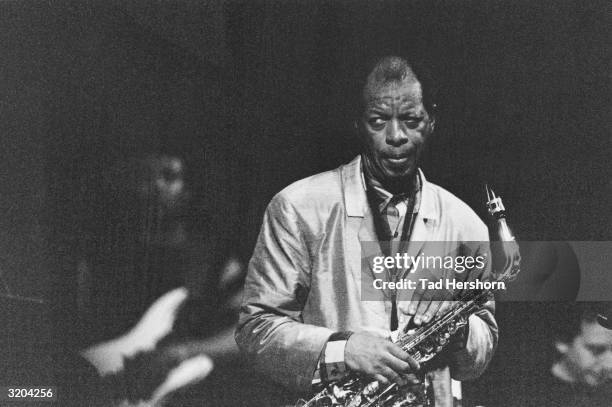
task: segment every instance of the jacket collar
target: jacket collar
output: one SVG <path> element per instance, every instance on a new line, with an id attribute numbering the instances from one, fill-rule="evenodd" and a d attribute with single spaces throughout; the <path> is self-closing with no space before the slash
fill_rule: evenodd
<path id="1" fill-rule="evenodd" d="M 368 203 L 366 193 L 366 186 L 363 175 L 361 163 L 361 155 L 359 155 L 349 163 L 341 167 L 344 202 L 346 212 L 349 217 L 363 217 L 368 209 Z M 422 193 L 419 211 L 419 216 L 425 219 L 437 222 L 439 218 L 439 212 L 436 199 L 436 192 L 433 185 L 427 181 L 422 171 L 418 169 L 421 182 Z"/>

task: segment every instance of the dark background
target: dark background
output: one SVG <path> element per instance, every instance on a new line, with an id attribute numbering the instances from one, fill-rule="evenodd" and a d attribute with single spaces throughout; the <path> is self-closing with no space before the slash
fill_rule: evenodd
<path id="1" fill-rule="evenodd" d="M 3 138 L 0 171 L 0 270 L 12 293 L 35 298 L 69 298 L 74 285 L 75 254 L 83 249 L 83 235 L 94 218 L 101 174 L 120 160 L 166 151 L 186 158 L 194 205 L 210 220 L 207 231 L 228 237 L 241 257 L 248 261 L 266 203 L 280 189 L 299 178 L 334 167 L 351 159 L 359 149 L 351 129 L 352 86 L 363 63 L 374 55 L 393 53 L 416 55 L 428 61 L 442 86 L 440 115 L 423 168 L 428 178 L 454 192 L 484 217 L 484 181 L 491 183 L 509 208 L 520 239 L 610 240 L 609 202 L 612 190 L 610 179 L 610 7 L 608 1 L 438 1 L 310 2 L 234 1 L 107 2 L 99 1 L 10 1 L 0 3 L 0 133 Z"/>
<path id="2" fill-rule="evenodd" d="M 424 166 L 428 178 L 450 189 L 482 214 L 482 181 L 490 182 L 502 194 L 524 239 L 609 240 L 610 157 L 609 108 L 609 2 L 531 1 L 289 2 L 214 1 L 138 2 L 3 2 L 1 3 L 0 123 L 2 135 L 0 246 L 0 266 L 14 291 L 37 296 L 46 285 L 37 282 L 57 266 L 58 254 L 70 255 L 79 229 L 90 214 L 87 210 L 100 171 L 123 158 L 167 150 L 186 157 L 200 204 L 215 219 L 222 219 L 223 229 L 235 237 L 243 257 L 248 259 L 265 205 L 272 195 L 290 182 L 349 160 L 359 150 L 351 131 L 351 84 L 366 58 L 387 53 L 412 54 L 428 60 L 443 87 L 437 131 Z"/>

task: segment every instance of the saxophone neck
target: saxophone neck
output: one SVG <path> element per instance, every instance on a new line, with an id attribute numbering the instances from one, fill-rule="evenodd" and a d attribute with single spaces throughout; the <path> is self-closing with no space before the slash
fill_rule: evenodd
<path id="1" fill-rule="evenodd" d="M 497 246 L 498 250 L 494 254 L 494 261 L 497 256 L 495 264 L 497 264 L 493 271 L 494 275 L 498 281 L 513 281 L 517 276 L 520 270 L 520 265 L 521 257 L 518 244 L 507 222 L 506 213 L 501 197 L 496 195 L 490 187 L 486 184 L 487 202 L 487 208 L 490 215 L 495 221 L 495 229 L 493 234 L 501 244 Z"/>
<path id="2" fill-rule="evenodd" d="M 513 241 L 516 239 L 515 238 L 507 223 L 505 217 L 497 220 L 497 227 L 498 225 L 497 231 L 498 237 L 500 241 Z"/>

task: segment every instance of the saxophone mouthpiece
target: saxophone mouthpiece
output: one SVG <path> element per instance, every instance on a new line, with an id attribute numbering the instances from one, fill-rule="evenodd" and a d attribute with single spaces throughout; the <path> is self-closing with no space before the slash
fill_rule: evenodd
<path id="1" fill-rule="evenodd" d="M 493 192 L 487 183 L 486 185 L 485 183 L 485 187 L 487 196 L 487 200 L 488 202 L 492 201 L 494 197 L 494 193 Z"/>
<path id="2" fill-rule="evenodd" d="M 492 188 L 490 188 L 488 184 L 485 184 L 485 188 L 487 196 L 487 201 L 486 205 L 488 209 L 490 215 L 496 218 L 505 217 L 505 208 L 501 199 L 501 197 L 495 195 L 495 193 Z"/>

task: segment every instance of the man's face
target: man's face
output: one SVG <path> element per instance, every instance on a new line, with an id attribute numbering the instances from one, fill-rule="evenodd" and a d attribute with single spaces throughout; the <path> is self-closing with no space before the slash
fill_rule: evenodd
<path id="1" fill-rule="evenodd" d="M 374 175 L 382 181 L 395 181 L 412 176 L 416 170 L 427 138 L 433 129 L 433 119 L 426 110 L 423 104 L 422 90 L 421 85 L 415 78 L 409 78 L 400 82 L 394 82 L 382 84 L 369 82 L 364 91 L 365 108 L 359 123 L 360 132 L 365 139 L 366 153 L 373 167 Z"/>
<path id="2" fill-rule="evenodd" d="M 165 215 L 181 210 L 190 196 L 184 179 L 185 166 L 182 159 L 178 157 L 166 155 L 148 157 L 143 163 L 145 173 L 138 188 L 142 198 L 147 200 L 154 198 L 155 203 L 165 210 Z"/>
<path id="3" fill-rule="evenodd" d="M 182 160 L 177 157 L 164 155 L 154 161 L 153 166 L 155 181 L 155 185 L 159 194 L 160 201 L 164 206 L 171 207 L 175 205 L 183 198 L 185 193 L 184 170 L 184 165 Z"/>
<path id="4" fill-rule="evenodd" d="M 605 329 L 595 322 L 582 322 L 582 332 L 575 337 L 572 343 L 568 345 L 567 349 L 563 357 L 564 361 L 575 381 L 585 384 L 591 387 L 599 386 L 612 380 L 612 330 Z"/>

